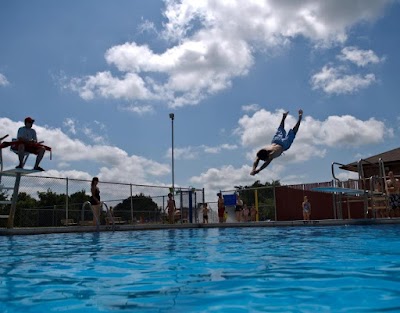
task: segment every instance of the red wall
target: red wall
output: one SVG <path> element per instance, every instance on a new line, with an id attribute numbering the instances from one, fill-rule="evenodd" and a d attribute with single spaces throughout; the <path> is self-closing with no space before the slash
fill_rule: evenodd
<path id="1" fill-rule="evenodd" d="M 304 196 L 307 196 L 309 201 L 311 204 L 311 220 L 334 219 L 333 202 L 333 194 L 327 193 L 317 192 L 286 187 L 276 187 L 275 189 L 276 207 L 277 221 L 303 220 L 302 208 L 302 204 Z M 364 218 L 364 208 L 363 203 L 359 202 L 354 203 L 350 203 L 350 210 L 351 218 Z M 347 204 L 342 204 L 343 210 L 343 218 L 348 219 Z"/>

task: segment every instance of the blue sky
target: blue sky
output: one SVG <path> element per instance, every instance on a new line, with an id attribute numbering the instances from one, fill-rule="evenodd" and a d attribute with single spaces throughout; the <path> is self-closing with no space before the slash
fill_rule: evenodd
<path id="1" fill-rule="evenodd" d="M 45 158 L 42 164 L 46 171 L 45 175 L 87 179 L 99 175 L 100 180 L 171 186 L 171 123 L 169 113 L 174 112 L 175 166 L 175 185 L 206 188 L 208 200 L 214 200 L 216 191 L 230 189 L 237 185 L 249 185 L 259 179 L 262 183 L 278 179 L 284 184 L 331 181 L 330 164 L 334 162 L 347 163 L 398 147 L 400 116 L 399 112 L 400 38 L 400 2 L 379 0 L 327 1 L 308 0 L 300 1 L 195 1 L 125 1 L 87 0 L 78 2 L 41 0 L 35 1 L 5 0 L 0 2 L 0 133 L 14 136 L 26 116 L 33 116 L 38 137 L 53 148 L 53 160 Z M 294 126 L 299 108 L 304 109 L 304 119 L 295 142 L 288 151 L 255 177 L 249 175 L 256 150 L 270 142 L 284 110 L 290 111 L 286 124 L 287 129 Z M 4 150 L 5 168 L 17 165 L 16 156 Z"/>

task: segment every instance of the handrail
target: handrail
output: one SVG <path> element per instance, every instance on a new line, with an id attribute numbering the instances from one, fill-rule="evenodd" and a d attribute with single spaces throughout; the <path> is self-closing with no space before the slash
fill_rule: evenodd
<path id="1" fill-rule="evenodd" d="M 386 194 L 388 194 L 387 183 L 385 170 L 384 163 L 382 159 L 383 158 L 379 158 L 379 170 L 380 178 L 382 181 L 383 186 L 382 186 L 385 191 Z"/>
<path id="2" fill-rule="evenodd" d="M 84 210 L 87 205 L 89 205 L 95 218 L 96 222 L 96 231 L 99 231 L 100 221 L 99 222 L 99 217 L 94 212 L 92 204 L 91 205 L 90 201 L 85 201 L 82 206 L 81 217 L 81 221 L 84 221 Z M 112 229 L 114 232 L 115 228 L 115 223 L 114 218 L 106 203 L 105 202 L 101 202 L 101 209 L 104 205 L 106 207 L 106 211 L 108 216 L 111 218 L 112 224 Z"/>
<path id="3" fill-rule="evenodd" d="M 84 213 L 85 209 L 84 211 L 86 205 L 89 205 L 94 216 L 95 216 L 96 224 L 96 231 L 99 231 L 99 225 L 100 225 L 98 216 L 94 212 L 92 205 L 90 202 L 91 201 L 87 201 L 83 203 L 82 207 L 81 218 L 81 222 L 85 221 L 84 220 Z"/>
<path id="4" fill-rule="evenodd" d="M 0 172 L 4 171 L 3 170 L 3 164 L 2 149 L 0 149 Z M 0 145 L 2 141 L 10 135 L 8 134 L 0 138 Z M 1 180 L 2 176 L 0 173 L 0 183 L 1 185 Z"/>
<path id="5" fill-rule="evenodd" d="M 115 228 L 115 223 L 113 214 L 112 214 L 107 205 L 105 202 L 102 202 L 102 206 L 105 206 L 106 207 L 106 211 L 107 215 L 111 218 L 112 224 L 112 229 L 114 232 Z"/>
<path id="6" fill-rule="evenodd" d="M 337 187 L 341 187 L 341 182 L 335 175 L 334 171 L 334 167 L 335 165 L 342 166 L 346 166 L 346 165 L 336 162 L 332 162 L 331 167 L 331 171 L 333 179 L 338 183 Z"/>

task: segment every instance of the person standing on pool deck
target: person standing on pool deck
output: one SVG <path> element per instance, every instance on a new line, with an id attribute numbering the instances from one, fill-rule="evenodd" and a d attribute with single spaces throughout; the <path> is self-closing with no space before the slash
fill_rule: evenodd
<path id="1" fill-rule="evenodd" d="M 299 128 L 302 119 L 303 111 L 300 109 L 298 112 L 299 116 L 296 124 L 292 130 L 291 128 L 287 134 L 284 128 L 285 120 L 289 112 L 288 111 L 284 113 L 280 124 L 275 135 L 272 140 L 271 144 L 262 149 L 257 152 L 256 158 L 253 164 L 253 168 L 250 175 L 255 175 L 261 171 L 265 168 L 270 164 L 272 160 L 278 157 L 285 151 L 289 149 L 294 140 Z M 260 160 L 264 161 L 261 167 L 257 169 Z"/>
<path id="2" fill-rule="evenodd" d="M 304 196 L 304 200 L 302 204 L 303 214 L 303 219 L 308 221 L 309 219 L 310 221 L 311 209 L 311 204 L 308 200 L 307 196 Z"/>
<path id="3" fill-rule="evenodd" d="M 398 215 L 400 206 L 400 184 L 399 180 L 395 177 L 393 171 L 390 171 L 388 174 L 389 178 L 386 182 L 388 192 L 389 196 L 389 205 L 390 205 L 389 209 L 391 209 L 391 213 L 394 215 L 391 217 L 395 217 Z"/>
<path id="4" fill-rule="evenodd" d="M 243 208 L 243 202 L 240 198 L 240 196 L 238 193 L 237 196 L 235 210 L 236 221 L 239 222 L 241 221 L 241 217 Z"/>
<path id="5" fill-rule="evenodd" d="M 99 212 L 100 214 L 100 208 L 101 204 L 100 197 L 100 191 L 97 185 L 98 185 L 99 181 L 98 177 L 93 177 L 91 184 L 91 193 L 90 202 L 92 206 L 93 214 L 93 225 L 98 225 L 96 224 L 100 222 L 99 218 L 100 218 Z"/>
<path id="6" fill-rule="evenodd" d="M 208 214 L 209 210 L 208 205 L 209 204 L 205 203 L 203 205 L 203 223 L 207 223 L 208 225 Z"/>
<path id="7" fill-rule="evenodd" d="M 218 212 L 219 222 L 222 223 L 224 222 L 224 217 L 225 209 L 224 200 L 221 193 L 219 193 L 217 194 L 218 198 Z"/>
<path id="8" fill-rule="evenodd" d="M 172 193 L 169 193 L 168 196 L 167 205 L 168 213 L 169 223 L 172 224 L 175 222 L 175 218 L 176 206 L 175 201 L 173 198 L 173 197 Z"/>

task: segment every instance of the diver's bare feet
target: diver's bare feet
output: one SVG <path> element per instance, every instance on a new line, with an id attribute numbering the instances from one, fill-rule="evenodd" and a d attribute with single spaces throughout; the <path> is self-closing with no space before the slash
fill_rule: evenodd
<path id="1" fill-rule="evenodd" d="M 287 111 L 283 113 L 283 119 L 285 119 L 289 113 L 289 111 Z"/>
<path id="2" fill-rule="evenodd" d="M 303 110 L 301 108 L 298 112 L 300 118 L 303 114 Z"/>

